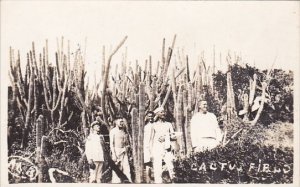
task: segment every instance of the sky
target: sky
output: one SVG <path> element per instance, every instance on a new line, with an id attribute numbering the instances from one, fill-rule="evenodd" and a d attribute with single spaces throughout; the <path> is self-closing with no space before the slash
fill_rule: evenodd
<path id="1" fill-rule="evenodd" d="M 221 1 L 190 1 L 186 2 L 178 1 L 152 1 L 148 2 L 126 1 L 44 1 L 1 1 L 1 63 L 4 67 L 8 62 L 9 46 L 11 46 L 16 50 L 20 50 L 23 63 L 25 64 L 26 54 L 30 49 L 33 40 L 35 43 L 37 52 L 41 52 L 47 38 L 48 39 L 50 60 L 54 62 L 54 52 L 56 48 L 56 39 L 63 37 L 71 42 L 71 50 L 76 50 L 80 45 L 83 49 L 86 41 L 86 65 L 88 73 L 97 72 L 101 70 L 102 46 L 105 45 L 108 51 L 115 47 L 124 37 L 129 37 L 112 61 L 113 66 L 121 61 L 121 56 L 127 47 L 128 61 L 135 62 L 137 60 L 142 65 L 151 54 L 154 63 L 161 59 L 162 38 L 166 38 L 166 46 L 170 46 L 173 38 L 176 33 L 175 53 L 182 50 L 188 55 L 192 67 L 197 63 L 199 55 L 203 54 L 207 64 L 212 66 L 213 58 L 213 51 L 215 47 L 215 56 L 216 68 L 222 70 L 226 69 L 226 56 L 229 52 L 233 57 L 235 53 L 241 56 L 244 62 L 262 69 L 270 68 L 275 60 L 274 67 L 289 70 L 298 68 L 300 51 L 299 46 L 300 40 L 299 11 L 300 3 L 296 1 L 281 2 L 259 1 L 242 2 L 234 1 L 229 2 Z"/>

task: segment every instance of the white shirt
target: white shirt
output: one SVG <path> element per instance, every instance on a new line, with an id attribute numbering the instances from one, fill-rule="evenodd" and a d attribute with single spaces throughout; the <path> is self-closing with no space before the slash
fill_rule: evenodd
<path id="1" fill-rule="evenodd" d="M 116 156 L 117 158 L 122 155 L 126 152 L 126 146 L 130 145 L 129 144 L 129 138 L 127 133 L 123 130 L 118 128 L 119 127 L 113 127 L 115 128 L 111 129 L 109 136 L 110 136 L 110 148 L 113 156 Z"/>
<path id="2" fill-rule="evenodd" d="M 103 148 L 101 142 L 101 137 L 104 138 L 102 137 L 104 136 L 100 135 L 93 133 L 92 133 L 87 137 L 85 145 L 85 152 L 88 160 L 91 159 L 94 161 L 104 161 L 104 155 Z"/>
<path id="3" fill-rule="evenodd" d="M 153 123 L 150 123 L 150 122 L 146 124 L 144 128 L 144 161 L 145 163 L 150 161 L 150 140 L 152 127 Z"/>
<path id="4" fill-rule="evenodd" d="M 174 132 L 174 130 L 172 124 L 169 122 L 162 122 L 158 121 L 152 124 L 151 140 L 152 148 L 152 150 L 151 148 L 152 153 L 156 151 L 160 152 L 162 150 L 170 148 L 170 134 Z M 165 139 L 165 141 L 164 142 L 160 142 L 159 139 L 160 137 L 164 137 Z"/>
<path id="5" fill-rule="evenodd" d="M 203 146 L 204 145 L 199 145 L 200 143 L 200 139 L 203 138 L 212 138 L 219 142 L 221 141 L 222 137 L 221 129 L 219 127 L 218 122 L 216 116 L 212 113 L 208 112 L 205 114 L 201 113 L 197 113 L 192 117 L 190 126 L 191 128 L 191 134 L 192 146 L 195 147 L 199 146 Z"/>

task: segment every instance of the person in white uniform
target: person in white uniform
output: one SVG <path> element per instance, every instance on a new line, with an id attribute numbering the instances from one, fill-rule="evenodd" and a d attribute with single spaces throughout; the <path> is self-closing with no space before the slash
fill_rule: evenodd
<path id="1" fill-rule="evenodd" d="M 210 150 L 218 146 L 220 143 L 222 139 L 222 132 L 218 124 L 217 117 L 212 113 L 207 111 L 207 101 L 203 99 L 199 101 L 199 112 L 194 114 L 191 120 L 190 129 L 191 127 L 191 133 L 192 147 L 194 148 L 194 152 L 202 152 L 206 150 Z"/>
<path id="2" fill-rule="evenodd" d="M 100 124 L 98 121 L 95 121 L 91 124 L 91 128 L 90 133 L 86 140 L 85 145 L 85 152 L 90 168 L 90 175 L 89 182 L 92 183 L 101 183 L 102 171 L 104 160 L 104 148 L 103 150 L 104 140 L 103 135 L 100 135 Z"/>
<path id="3" fill-rule="evenodd" d="M 171 151 L 171 139 L 173 139 L 174 131 L 173 127 L 171 123 L 165 121 L 165 112 L 163 108 L 159 107 L 153 112 L 155 113 L 158 120 L 154 123 L 152 124 L 152 128 L 150 138 L 150 150 L 153 161 L 154 179 L 154 183 L 161 183 L 163 182 L 162 177 L 162 171 L 163 173 L 162 164 L 163 159 L 165 163 L 169 172 L 169 174 L 172 181 L 173 177 L 173 161 L 174 157 Z"/>

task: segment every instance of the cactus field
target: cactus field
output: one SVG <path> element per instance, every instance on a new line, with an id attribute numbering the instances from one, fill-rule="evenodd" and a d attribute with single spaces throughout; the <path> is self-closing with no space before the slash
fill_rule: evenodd
<path id="1" fill-rule="evenodd" d="M 90 131 L 89 125 L 97 119 L 101 124 L 101 132 L 104 136 L 106 153 L 102 182 L 110 183 L 113 169 L 124 182 L 124 174 L 111 162 L 109 146 L 109 133 L 117 116 L 122 115 L 127 119 L 126 129 L 130 138 L 130 164 L 133 183 L 145 183 L 143 140 L 146 113 L 162 106 L 167 112 L 167 121 L 171 122 L 176 132 L 182 133 L 173 145 L 175 174 L 174 183 L 228 183 L 232 184 L 243 183 L 293 183 L 293 132 L 294 118 L 293 99 L 294 87 L 293 72 L 272 68 L 265 70 L 254 67 L 243 61 L 241 56 L 228 53 L 223 63 L 228 67 L 225 72 L 217 69 L 214 62 L 209 62 L 201 55 L 196 61 L 189 58 L 189 53 L 179 50 L 176 44 L 177 35 L 162 38 L 162 45 L 157 47 L 161 52 L 160 61 L 154 61 L 151 55 L 142 61 L 132 61 L 127 58 L 126 42 L 130 37 L 124 36 L 110 51 L 106 45 L 99 49 L 103 58 L 98 61 L 96 72 L 99 79 L 87 72 L 85 51 L 79 48 L 75 51 L 71 51 L 70 41 L 62 37 L 56 41 L 57 51 L 50 51 L 48 45 L 56 42 L 45 40 L 42 48 L 37 48 L 34 41 L 28 45 L 30 49 L 26 53 L 26 59 L 22 59 L 19 50 L 9 47 L 9 72 L 7 137 L 8 149 L 8 175 L 9 183 L 48 183 L 52 182 L 77 183 L 88 183 L 89 168 L 85 153 L 84 142 Z M 194 113 L 198 112 L 198 102 L 200 98 L 207 98 L 209 110 L 216 115 L 224 136 L 221 144 L 213 150 L 195 154 L 191 146 L 190 121 Z M 170 179 L 166 176 L 163 183 L 171 183 Z"/>

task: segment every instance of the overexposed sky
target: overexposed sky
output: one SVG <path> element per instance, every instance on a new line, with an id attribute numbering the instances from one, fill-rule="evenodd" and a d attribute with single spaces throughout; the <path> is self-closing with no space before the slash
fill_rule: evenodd
<path id="1" fill-rule="evenodd" d="M 94 71 L 100 67 L 102 46 L 106 45 L 107 49 L 114 47 L 127 35 L 128 39 L 113 61 L 113 65 L 121 60 L 121 55 L 128 47 L 128 60 L 134 62 L 138 59 L 141 64 L 151 55 L 154 63 L 161 59 L 162 40 L 165 36 L 167 46 L 171 45 L 173 36 L 177 33 L 176 48 L 184 49 L 185 53 L 189 55 L 192 64 L 197 63 L 197 58 L 203 50 L 208 64 L 212 64 L 213 46 L 215 46 L 217 68 L 222 69 L 226 68 L 225 58 L 228 51 L 235 52 L 243 57 L 243 61 L 250 64 L 254 64 L 259 68 L 270 68 L 276 57 L 275 68 L 280 68 L 293 70 L 299 62 L 299 1 L 281 2 L 261 2 L 257 1 L 251 2 L 193 1 L 184 2 L 178 1 L 151 1 L 147 2 L 127 1 L 116 1 L 112 2 L 104 1 L 11 1 L 1 1 L 1 63 L 8 62 L 8 50 L 10 46 L 21 51 L 22 58 L 25 64 L 26 54 L 31 47 L 31 42 L 35 41 L 38 52 L 41 52 L 46 39 L 49 41 L 49 53 L 53 59 L 56 48 L 56 38 L 62 36 L 66 39 L 71 41 L 72 49 L 76 48 L 77 44 L 84 45 L 85 38 L 87 38 L 86 58 L 88 71 Z M 220 53 L 222 53 L 222 64 L 220 64 Z"/>

